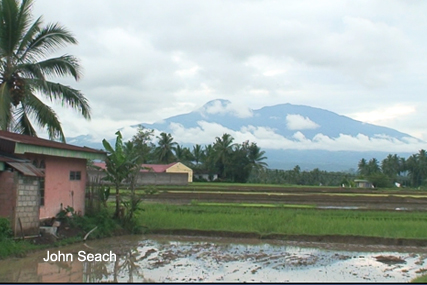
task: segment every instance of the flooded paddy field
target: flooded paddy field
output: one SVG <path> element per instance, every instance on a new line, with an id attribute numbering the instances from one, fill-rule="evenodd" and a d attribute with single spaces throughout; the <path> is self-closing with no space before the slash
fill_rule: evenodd
<path id="1" fill-rule="evenodd" d="M 85 244 L 79 244 L 49 250 L 52 252 L 71 253 L 73 260 L 63 261 L 44 261 L 47 255 L 47 249 L 30 254 L 24 258 L 11 258 L 0 261 L 0 282 L 178 282 L 314 282 L 407 282 L 427 271 L 427 247 L 408 247 L 364 246 L 345 244 L 302 242 L 272 240 L 215 238 L 152 235 L 126 236 L 90 241 Z M 106 261 L 79 261 L 77 258 L 80 251 L 93 254 L 113 252 L 117 256 L 116 260 Z"/>

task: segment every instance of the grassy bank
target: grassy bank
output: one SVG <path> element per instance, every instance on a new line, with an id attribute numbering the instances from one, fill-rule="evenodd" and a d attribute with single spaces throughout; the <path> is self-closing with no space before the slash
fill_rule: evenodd
<path id="1" fill-rule="evenodd" d="M 0 259 L 12 256 L 25 256 L 26 253 L 36 250 L 63 246 L 83 241 L 83 237 L 92 229 L 96 227 L 98 228 L 87 238 L 92 239 L 108 237 L 122 234 L 130 232 L 123 228 L 117 220 L 112 219 L 112 209 L 103 209 L 103 210 L 94 215 L 90 215 L 82 217 L 76 216 L 62 221 L 66 227 L 71 229 L 70 235 L 59 234 L 60 238 L 55 240 L 50 237 L 46 240 L 41 236 L 38 238 L 21 240 L 23 239 L 13 239 L 8 219 L 0 218 Z"/>
<path id="2" fill-rule="evenodd" d="M 372 211 L 340 210 L 292 209 L 282 207 L 270 208 L 261 208 L 212 205 L 178 205 L 156 204 L 146 204 L 142 207 L 146 210 L 138 215 L 138 223 L 152 230 L 161 229 L 179 229 L 248 232 L 254 232 L 262 234 L 323 235 L 354 235 L 372 237 L 402 238 L 415 239 L 427 239 L 427 216 L 420 212 L 390 212 Z"/>

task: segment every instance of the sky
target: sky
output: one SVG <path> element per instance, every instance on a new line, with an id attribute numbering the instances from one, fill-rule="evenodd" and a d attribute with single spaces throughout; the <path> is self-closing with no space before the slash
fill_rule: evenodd
<path id="1" fill-rule="evenodd" d="M 71 54 L 79 58 L 83 69 L 83 77 L 78 83 L 68 79 L 51 79 L 81 90 L 88 99 L 92 109 L 92 121 L 86 121 L 75 112 L 59 105 L 52 105 L 58 113 L 67 137 L 90 134 L 95 139 L 112 138 L 117 129 L 125 127 L 126 135 L 132 135 L 129 126 L 145 122 L 151 123 L 176 115 L 190 112 L 202 107 L 208 101 L 219 98 L 230 100 L 239 114 L 245 114 L 247 110 L 285 103 L 304 105 L 325 109 L 364 122 L 389 127 L 427 141 L 427 16 L 427 1 L 371 0 L 322 0 L 275 1 L 263 0 L 204 1 L 128 0 L 119 1 L 105 0 L 35 0 L 33 16 L 43 16 L 44 23 L 59 22 L 74 34 L 80 44 L 63 48 L 53 55 Z"/>

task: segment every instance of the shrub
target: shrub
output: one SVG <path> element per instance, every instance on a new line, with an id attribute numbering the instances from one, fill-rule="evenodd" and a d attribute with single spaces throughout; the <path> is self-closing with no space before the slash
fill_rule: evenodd
<path id="1" fill-rule="evenodd" d="M 0 241 L 5 239 L 10 238 L 13 236 L 12 227 L 11 229 L 10 221 L 6 218 L 4 218 L 0 217 Z"/>

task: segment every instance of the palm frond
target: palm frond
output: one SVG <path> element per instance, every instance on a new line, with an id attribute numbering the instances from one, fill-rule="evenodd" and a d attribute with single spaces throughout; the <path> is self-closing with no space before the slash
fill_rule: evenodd
<path id="1" fill-rule="evenodd" d="M 2 51 L 2 56 L 8 56 L 13 55 L 14 48 L 19 41 L 22 30 L 21 30 L 17 21 L 19 11 L 18 4 L 15 0 L 5 0 L 0 2 L 0 44 Z"/>
<path id="2" fill-rule="evenodd" d="M 28 114 L 29 109 L 25 105 L 21 104 L 21 107 L 16 110 L 14 116 L 15 120 L 14 125 L 12 131 L 18 133 L 37 137 L 37 133 L 36 131 L 32 125 L 29 119 Z"/>
<path id="3" fill-rule="evenodd" d="M 34 118 L 38 125 L 42 128 L 46 128 L 48 132 L 48 135 L 51 140 L 55 140 L 59 139 L 60 141 L 65 142 L 65 137 L 59 120 L 56 113 L 53 109 L 46 105 L 33 94 L 31 93 L 26 95 L 25 102 L 22 102 L 22 104 L 25 108 L 25 113 L 30 116 Z"/>
<path id="4" fill-rule="evenodd" d="M 44 61 L 38 62 L 37 64 L 41 72 L 46 76 L 57 76 L 61 77 L 70 75 L 73 76 L 76 81 L 80 79 L 81 73 L 81 68 L 78 59 L 73 56 L 69 55 L 64 55 L 59 57 L 48 59 Z"/>
<path id="5" fill-rule="evenodd" d="M 28 48 L 31 42 L 34 38 L 36 34 L 40 32 L 40 26 L 42 23 L 42 17 L 39 17 L 28 29 L 26 33 L 23 36 L 19 47 L 16 52 L 16 55 L 18 59 L 18 61 L 23 61 L 21 60 L 26 59 L 26 61 L 33 61 L 37 59 L 30 57 L 32 56 L 27 56 L 27 54 Z"/>
<path id="6" fill-rule="evenodd" d="M 78 42 L 72 34 L 67 30 L 63 27 L 56 23 L 55 24 L 51 24 L 41 30 L 29 43 L 25 53 L 30 55 L 33 57 L 41 56 L 45 56 L 47 52 L 52 52 L 59 48 L 67 45 L 68 44 L 77 44 Z"/>
<path id="7" fill-rule="evenodd" d="M 31 85 L 35 89 L 41 92 L 41 93 L 52 101 L 60 101 L 63 106 L 65 105 L 77 110 L 84 118 L 89 119 L 91 118 L 90 112 L 90 107 L 88 101 L 80 91 L 64 85 L 47 81 L 33 79 L 31 80 L 27 80 Z"/>
<path id="8" fill-rule="evenodd" d="M 29 30 L 27 29 L 31 26 L 32 18 L 31 10 L 34 2 L 33 0 L 22 0 L 21 4 L 18 10 L 18 13 L 16 21 L 20 31 L 22 31 L 23 32 L 19 35 L 23 35 L 24 31 Z"/>
<path id="9" fill-rule="evenodd" d="M 41 68 L 38 64 L 28 63 L 24 63 L 26 64 L 20 64 L 15 66 L 10 72 L 13 73 L 19 73 L 26 81 L 29 79 L 36 79 L 40 80 L 40 82 L 46 81 L 44 74 Z"/>

